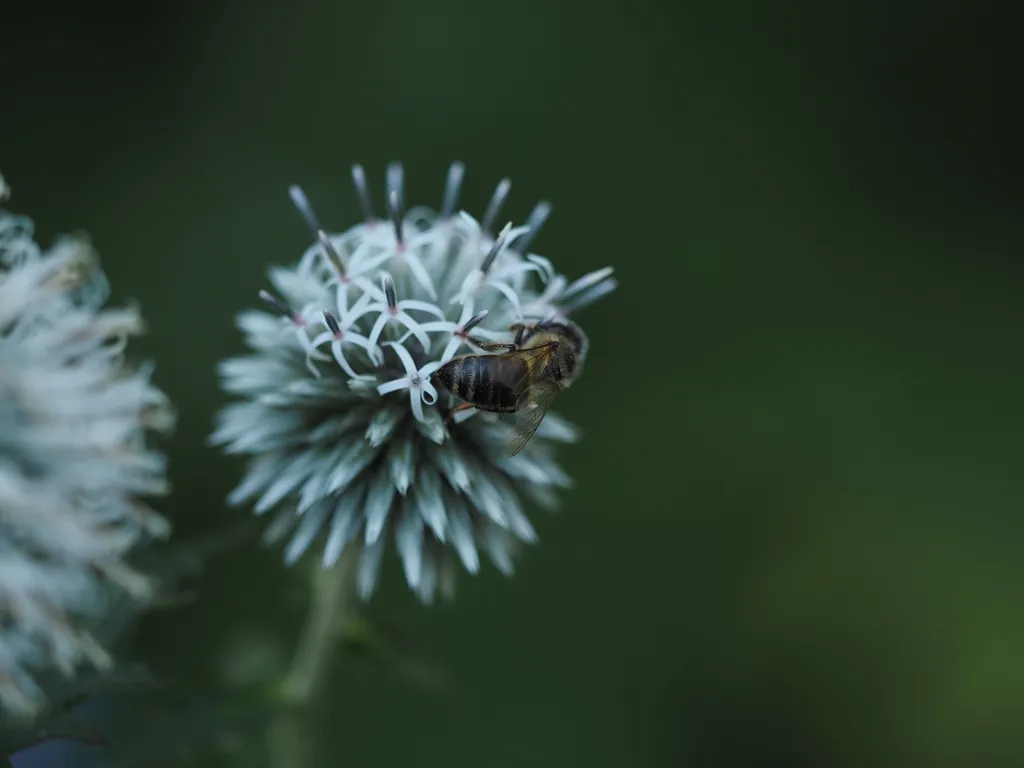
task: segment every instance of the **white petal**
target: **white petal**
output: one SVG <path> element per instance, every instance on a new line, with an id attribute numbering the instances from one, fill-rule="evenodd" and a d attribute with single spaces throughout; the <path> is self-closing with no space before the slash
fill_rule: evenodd
<path id="1" fill-rule="evenodd" d="M 316 348 L 325 343 L 333 339 L 333 333 L 329 331 L 325 331 L 316 336 L 311 342 L 312 347 Z"/>
<path id="2" fill-rule="evenodd" d="M 436 299 L 437 295 L 433 284 L 427 271 L 418 255 L 411 250 L 407 250 L 404 255 L 407 264 L 414 278 L 424 289 L 431 299 Z"/>
<path id="3" fill-rule="evenodd" d="M 463 337 L 455 335 L 451 338 L 445 348 L 440 359 L 441 364 L 446 363 L 452 359 L 458 349 L 464 342 Z"/>
<path id="4" fill-rule="evenodd" d="M 367 314 L 376 313 L 385 313 L 387 309 L 387 305 L 382 302 L 378 302 L 362 301 L 367 296 L 364 294 L 349 310 L 346 316 L 339 319 L 339 324 L 344 328 L 348 328 Z"/>
<path id="5" fill-rule="evenodd" d="M 544 257 L 534 254 L 528 254 L 525 258 L 529 261 L 537 265 L 541 268 L 540 273 L 542 282 L 546 284 L 555 276 L 555 269 L 551 261 Z"/>
<path id="6" fill-rule="evenodd" d="M 367 257 L 358 264 L 358 274 L 363 275 L 376 273 L 380 266 L 384 264 L 392 258 L 395 254 L 394 249 L 388 249 L 382 251 L 371 257 Z"/>
<path id="7" fill-rule="evenodd" d="M 467 274 L 460 289 L 450 303 L 465 303 L 472 300 L 472 296 L 476 293 L 483 281 L 484 273 L 478 268 L 476 268 Z"/>
<path id="8" fill-rule="evenodd" d="M 434 315 L 443 321 L 445 318 L 445 313 L 438 307 L 432 303 L 410 299 L 399 301 L 399 305 L 402 310 L 413 310 L 422 311 Z"/>
<path id="9" fill-rule="evenodd" d="M 350 377 L 354 378 L 358 376 L 358 375 L 350 365 L 344 355 L 342 347 L 342 341 L 336 340 L 330 345 L 335 359 L 338 364 Z"/>
<path id="10" fill-rule="evenodd" d="M 513 288 L 505 283 L 496 280 L 487 282 L 487 286 L 493 288 L 503 294 L 508 300 L 512 306 L 515 313 L 516 318 L 522 318 L 522 313 L 518 296 Z"/>
<path id="11" fill-rule="evenodd" d="M 377 386 L 377 390 L 380 395 L 384 395 L 403 389 L 407 389 L 411 387 L 411 381 L 409 377 L 403 377 L 403 378 L 391 381 Z"/>
<path id="12" fill-rule="evenodd" d="M 424 420 L 423 404 L 421 398 L 421 394 L 417 385 L 410 388 L 410 407 L 417 422 L 423 422 Z"/>
<path id="13" fill-rule="evenodd" d="M 386 308 L 380 312 L 380 313 L 372 328 L 368 338 L 369 344 L 376 345 L 383 330 L 388 321 L 392 319 Z"/>
<path id="14" fill-rule="evenodd" d="M 438 394 L 436 389 L 431 381 L 432 375 L 441 367 L 441 363 L 437 362 L 428 362 L 419 371 L 419 375 L 421 380 L 420 387 L 422 391 L 421 396 L 424 403 L 428 405 L 433 405 L 437 402 Z"/>
<path id="15" fill-rule="evenodd" d="M 445 321 L 431 321 L 424 323 L 419 323 L 419 328 L 424 331 L 431 332 L 440 332 L 451 333 L 458 329 L 458 325 L 451 321 L 443 320 Z M 403 343 L 412 335 L 412 331 L 408 331 L 399 339 L 399 343 Z"/>
<path id="16" fill-rule="evenodd" d="M 390 346 L 399 358 L 407 375 L 411 378 L 418 373 L 415 362 L 411 355 L 405 347 L 394 342 L 385 342 L 384 346 Z"/>
<path id="17" fill-rule="evenodd" d="M 428 351 L 431 345 L 429 337 L 422 329 L 420 325 L 412 316 L 402 310 L 395 318 L 403 325 L 416 337 L 424 351 Z"/>
<path id="18" fill-rule="evenodd" d="M 366 277 L 358 276 L 351 278 L 351 283 L 357 286 L 368 296 L 373 300 L 382 304 L 386 301 L 385 295 L 378 285 Z"/>

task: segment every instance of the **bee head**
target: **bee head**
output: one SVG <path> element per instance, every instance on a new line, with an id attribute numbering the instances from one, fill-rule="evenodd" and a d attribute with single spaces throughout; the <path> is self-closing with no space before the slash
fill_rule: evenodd
<path id="1" fill-rule="evenodd" d="M 580 327 L 567 319 L 551 323 L 548 327 L 549 331 L 557 336 L 557 343 L 549 369 L 556 380 L 564 387 L 568 387 L 581 371 L 588 347 L 588 339 Z"/>

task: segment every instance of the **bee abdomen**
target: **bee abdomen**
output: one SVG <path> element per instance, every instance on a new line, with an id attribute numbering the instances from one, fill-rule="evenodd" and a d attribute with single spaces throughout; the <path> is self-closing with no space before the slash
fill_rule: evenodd
<path id="1" fill-rule="evenodd" d="M 514 388 L 504 381 L 508 376 L 508 361 L 502 360 L 499 356 L 483 355 L 470 355 L 450 361 L 435 373 L 435 377 L 451 394 L 484 410 L 502 412 L 507 412 L 514 409 L 517 399 Z"/>
<path id="2" fill-rule="evenodd" d="M 435 377 L 455 396 L 470 402 L 476 402 L 486 390 L 489 380 L 489 375 L 486 371 L 487 365 L 483 364 L 478 356 L 465 356 L 451 360 L 435 372 Z"/>

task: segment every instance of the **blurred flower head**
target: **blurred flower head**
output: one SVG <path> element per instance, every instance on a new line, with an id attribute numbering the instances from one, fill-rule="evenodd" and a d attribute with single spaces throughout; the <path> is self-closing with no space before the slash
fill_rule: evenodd
<path id="1" fill-rule="evenodd" d="M 253 354 L 223 362 L 220 369 L 225 389 L 242 400 L 223 409 L 213 441 L 232 453 L 252 456 L 246 476 L 229 498 L 234 505 L 254 501 L 256 514 L 274 513 L 265 533 L 269 542 L 287 539 L 285 562 L 296 562 L 319 537 L 323 539 L 322 565 L 332 567 L 348 544 L 359 554 L 358 589 L 365 600 L 375 590 L 386 540 L 393 535 L 409 586 L 427 603 L 438 589 L 450 596 L 458 560 L 472 574 L 478 570 L 481 549 L 504 573 L 511 573 L 515 546 L 537 538 L 521 506 L 522 496 L 550 508 L 570 481 L 553 458 L 553 443 L 574 441 L 576 429 L 553 413 L 547 414 L 534 438 L 515 458 L 507 455 L 514 425 L 484 413 L 468 412 L 446 424 L 453 399 L 435 385 L 431 374 L 456 355 L 482 351 L 473 341 L 510 342 L 512 323 L 566 316 L 611 292 L 616 285 L 609 267 L 570 282 L 547 259 L 528 251 L 551 206 L 540 202 L 523 227 L 506 226 L 492 234 L 511 182 L 502 180 L 479 221 L 457 207 L 464 167 L 457 163 L 450 167 L 440 211 L 405 207 L 402 166 L 392 163 L 386 174 L 386 218 L 377 218 L 364 171 L 356 165 L 351 174 L 366 220 L 342 233 L 327 234 L 300 188 L 290 189 L 292 200 L 315 239 L 295 267 L 270 270 L 276 294 L 261 292 L 266 311 L 246 311 L 237 321 Z"/>
<path id="2" fill-rule="evenodd" d="M 0 712 L 16 717 L 31 715 L 44 701 L 36 673 L 56 669 L 70 676 L 81 663 L 103 666 L 110 662 L 106 651 L 92 638 L 87 627 L 101 619 L 111 602 L 125 594 L 141 599 L 147 597 L 149 582 L 126 563 L 126 555 L 140 540 L 169 531 L 166 521 L 140 502 L 138 497 L 166 492 L 164 458 L 146 447 L 145 431 L 170 428 L 174 416 L 164 396 L 149 383 L 149 371 L 126 368 L 122 354 L 128 336 L 140 332 L 142 322 L 136 309 L 104 309 L 108 288 L 91 247 L 82 238 L 63 238 L 45 252 L 34 242 L 32 221 L 0 210 Z"/>

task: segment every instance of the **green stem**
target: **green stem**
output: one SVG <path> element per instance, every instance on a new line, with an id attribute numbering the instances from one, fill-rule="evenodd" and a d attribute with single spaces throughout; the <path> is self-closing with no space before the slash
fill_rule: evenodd
<path id="1" fill-rule="evenodd" d="M 355 609 L 355 552 L 348 549 L 331 569 L 314 566 L 312 602 L 291 664 L 282 685 L 281 692 L 284 708 L 270 730 L 270 747 L 273 765 L 277 768 L 308 768 L 311 764 L 311 748 L 316 739 L 313 730 L 313 707 L 330 672 L 330 663 L 337 655 L 339 638 Z"/>

